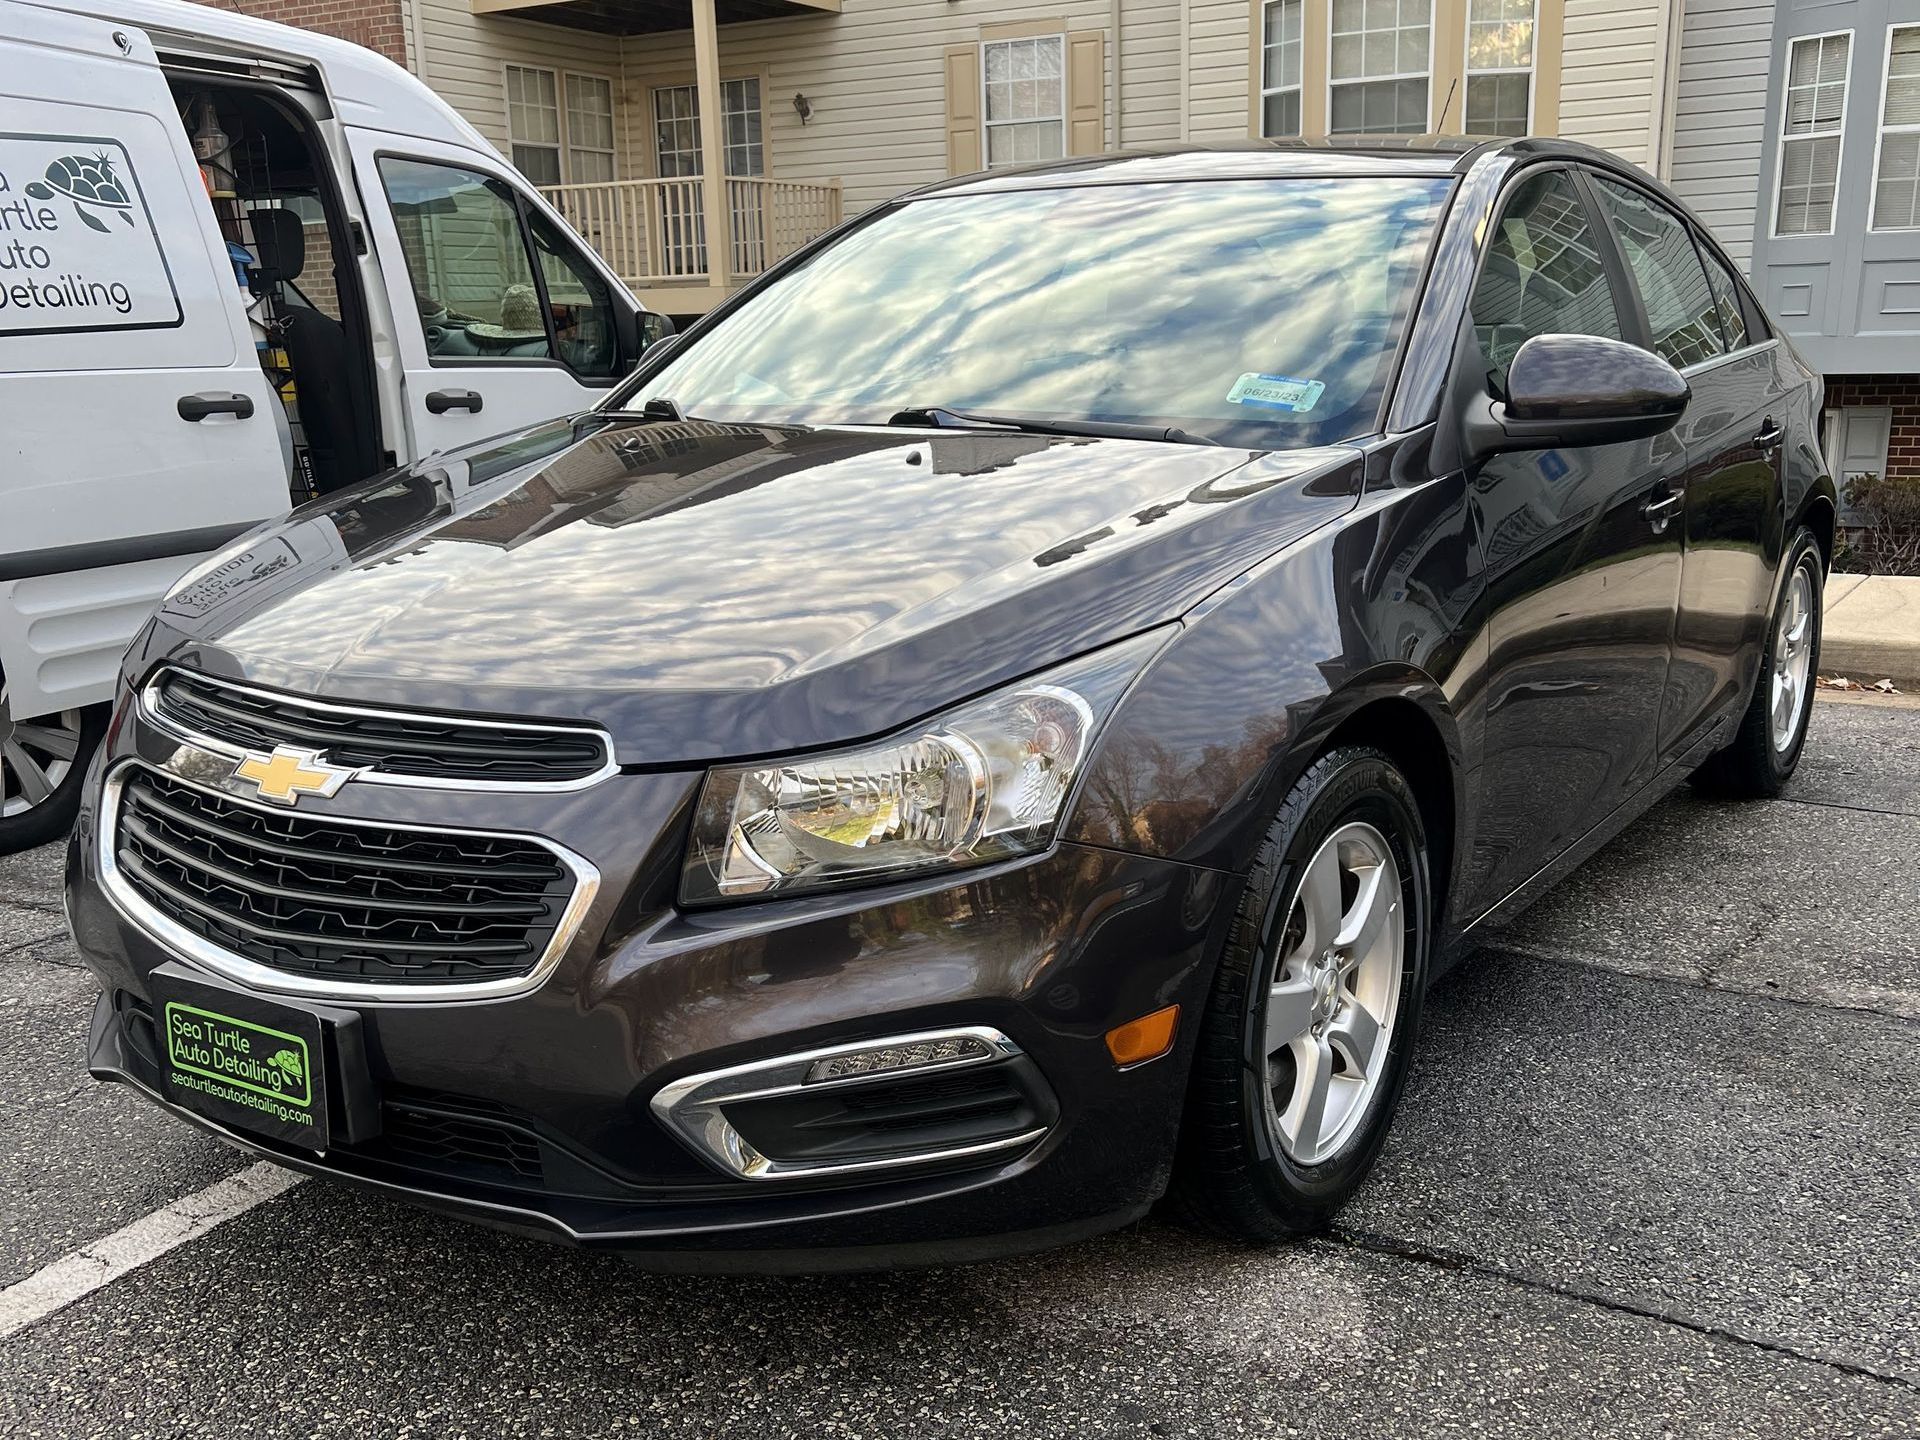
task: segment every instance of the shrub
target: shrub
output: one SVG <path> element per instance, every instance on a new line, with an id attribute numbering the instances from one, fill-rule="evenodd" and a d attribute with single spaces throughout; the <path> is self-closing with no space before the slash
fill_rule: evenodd
<path id="1" fill-rule="evenodd" d="M 1920 476 L 1885 477 L 1869 471 L 1847 479 L 1842 495 L 1852 514 L 1843 524 L 1843 544 L 1835 560 L 1835 568 L 1856 573 L 1920 576 Z"/>

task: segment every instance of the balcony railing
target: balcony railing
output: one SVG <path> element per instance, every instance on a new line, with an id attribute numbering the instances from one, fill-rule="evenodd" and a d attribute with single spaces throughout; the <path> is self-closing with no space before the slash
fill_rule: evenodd
<path id="1" fill-rule="evenodd" d="M 706 281 L 709 277 L 701 178 L 684 177 L 628 180 L 543 187 L 541 192 L 630 286 Z M 758 177 L 729 177 L 727 184 L 730 217 L 729 272 L 733 279 L 753 277 L 838 223 L 843 213 L 839 182 L 805 183 Z"/>

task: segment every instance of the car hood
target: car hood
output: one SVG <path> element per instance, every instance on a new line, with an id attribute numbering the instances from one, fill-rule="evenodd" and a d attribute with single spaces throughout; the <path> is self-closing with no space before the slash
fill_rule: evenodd
<path id="1" fill-rule="evenodd" d="M 1351 448 L 1269 453 L 1204 446 L 968 430 L 798 429 L 701 423 L 617 423 L 593 417 L 543 426 L 382 477 L 306 507 L 251 540 L 240 557 L 163 605 L 153 646 L 186 666 L 314 695 L 411 706 L 588 719 L 607 727 L 623 764 L 668 764 L 820 746 L 882 733 L 984 689 L 1180 616 L 1236 574 L 1355 504 L 1361 457 Z"/>

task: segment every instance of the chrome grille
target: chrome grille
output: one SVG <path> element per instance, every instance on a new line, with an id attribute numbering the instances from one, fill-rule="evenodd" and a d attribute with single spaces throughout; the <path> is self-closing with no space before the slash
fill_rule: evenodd
<path id="1" fill-rule="evenodd" d="M 584 727 L 490 720 L 336 704 L 169 669 L 147 691 L 147 706 L 158 720 L 190 739 L 214 741 L 244 751 L 269 751 L 281 745 L 323 753 L 334 765 L 365 768 L 372 776 L 433 783 L 524 788 L 587 783 L 611 769 L 610 747 L 602 732 Z"/>
<path id="2" fill-rule="evenodd" d="M 539 965 L 566 919 L 577 876 L 558 854 L 531 839 L 328 820 L 291 813 L 270 813 L 135 767 L 122 773 L 111 841 L 114 871 L 135 896 L 170 922 L 227 954 L 277 972 L 338 984 L 475 985 L 525 978 Z"/>

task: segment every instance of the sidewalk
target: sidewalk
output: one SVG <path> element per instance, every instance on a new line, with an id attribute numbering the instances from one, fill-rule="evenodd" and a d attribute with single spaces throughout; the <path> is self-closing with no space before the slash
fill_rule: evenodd
<path id="1" fill-rule="evenodd" d="M 1836 574 L 1829 577 L 1825 592 L 1823 633 L 1817 668 L 1822 675 L 1844 675 L 1868 685 L 1887 677 L 1904 686 L 1920 686 L 1920 578 Z"/>

